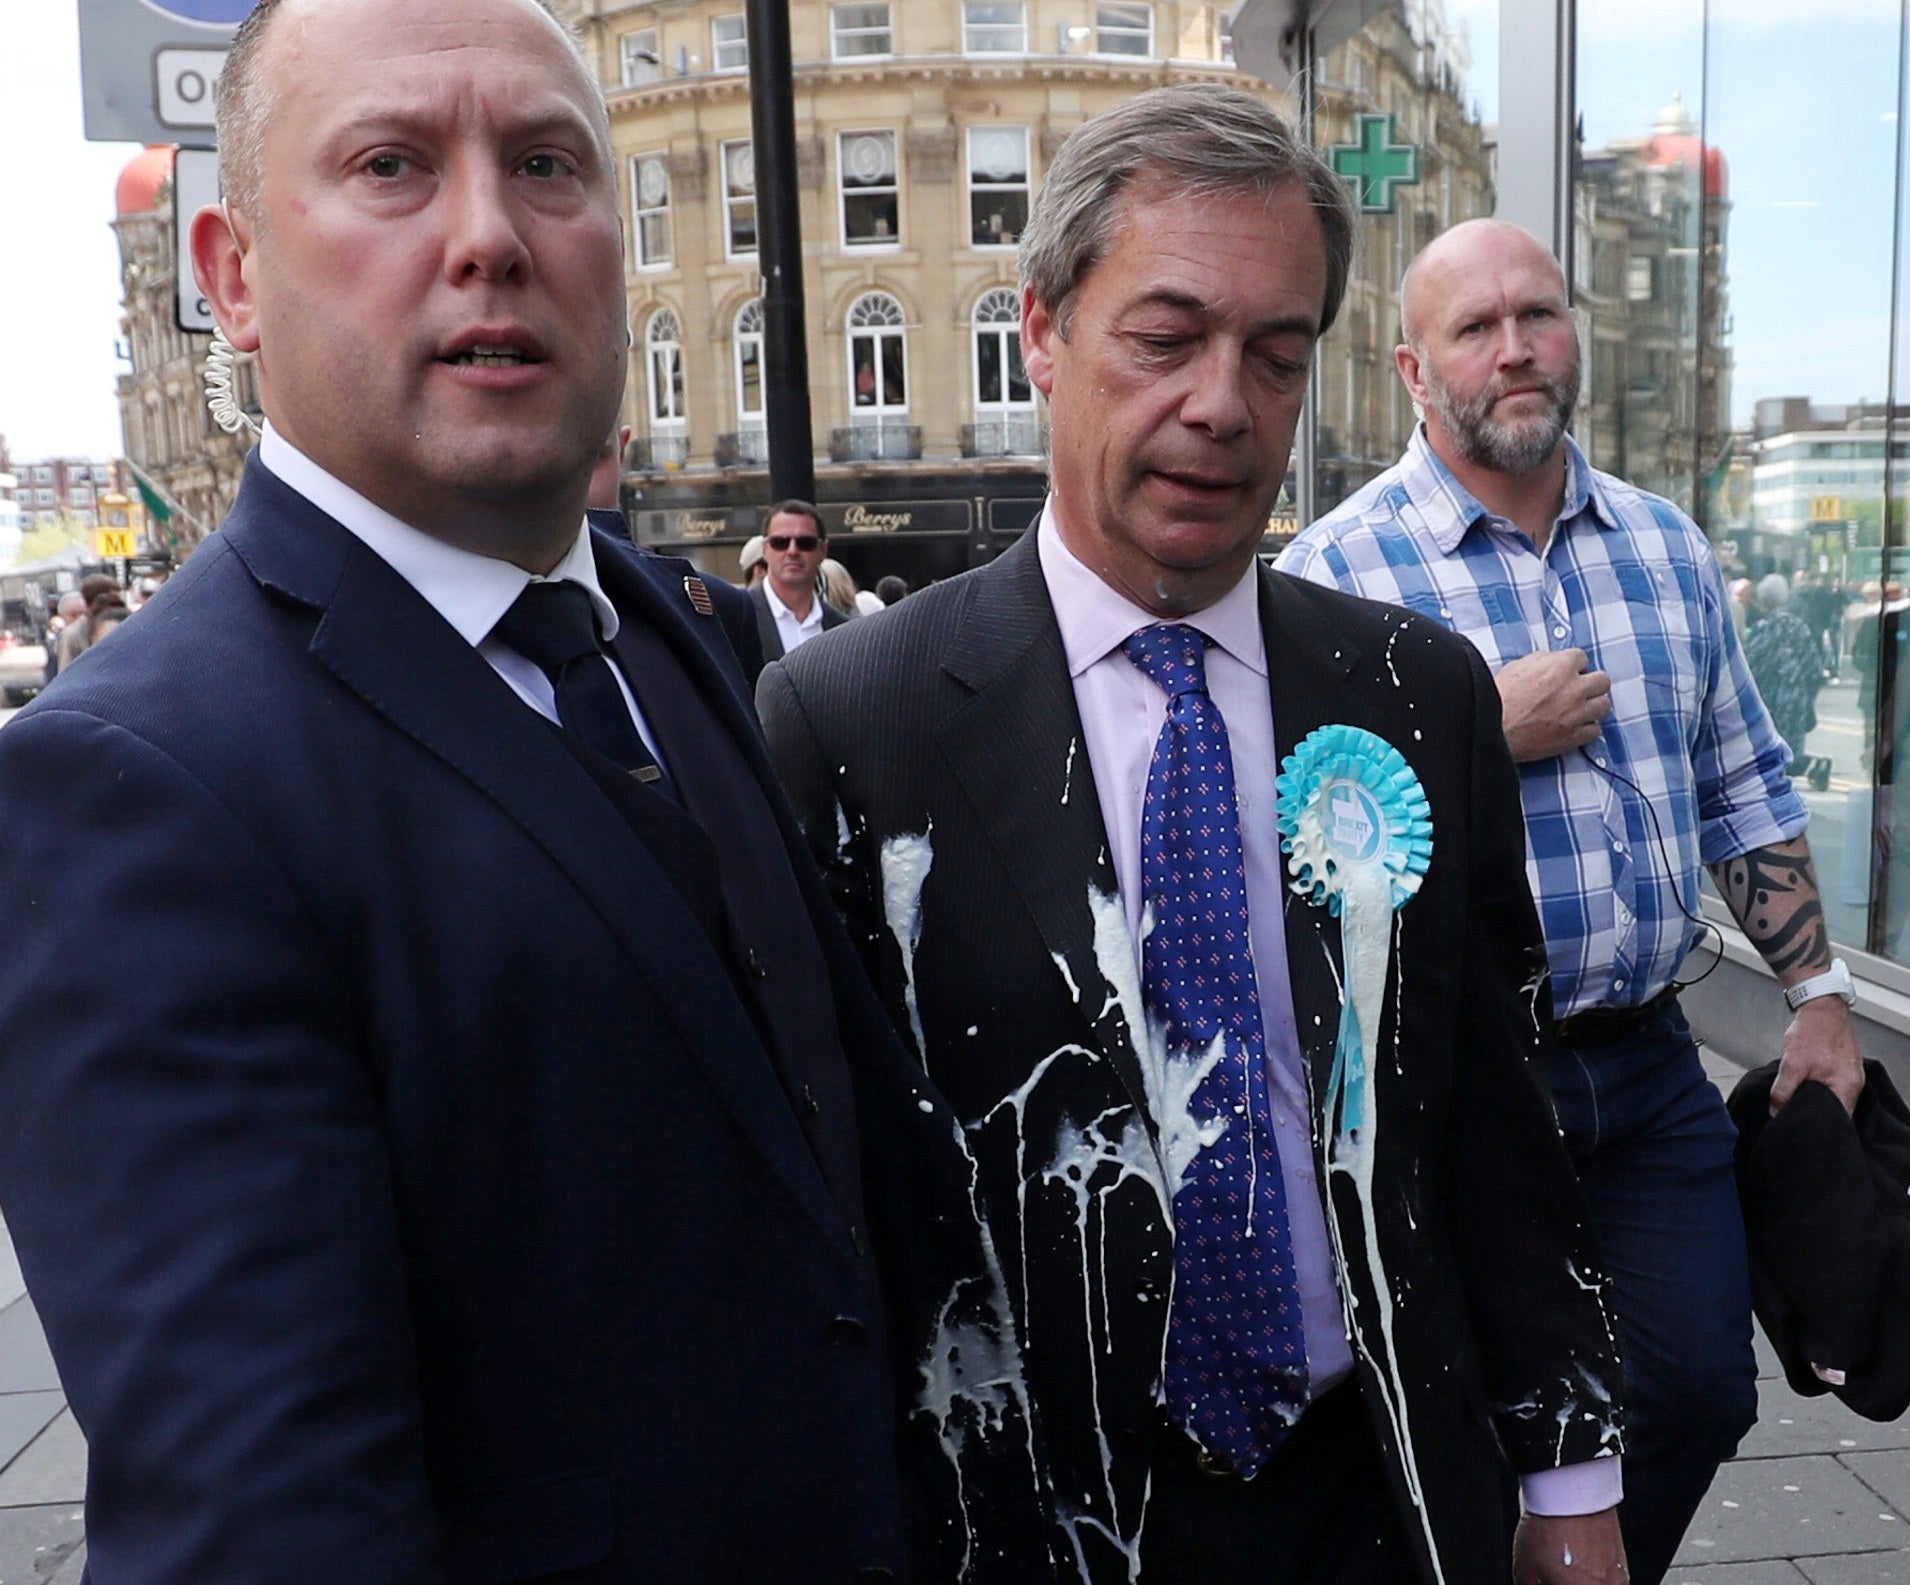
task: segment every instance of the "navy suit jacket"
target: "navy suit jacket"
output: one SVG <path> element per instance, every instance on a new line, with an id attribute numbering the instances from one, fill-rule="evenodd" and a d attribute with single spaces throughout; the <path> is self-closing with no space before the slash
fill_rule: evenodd
<path id="1" fill-rule="evenodd" d="M 387 564 L 253 460 L 231 518 L 131 625 L 58 679 L 0 740 L 0 889 L 18 926 L 0 966 L 0 1198 L 89 1453 L 89 1574 L 102 1585 L 222 1580 L 411 1585 L 532 1579 L 635 1582 L 843 1581 L 905 1572 L 904 1509 L 920 1519 L 935 1493 L 898 1470 L 899 1387 L 917 1380 L 918 1343 L 889 1337 L 941 1307 L 980 1246 L 956 1127 L 893 1041 L 778 799 L 769 799 L 828 969 L 846 1064 L 791 1095 L 730 972 L 665 868 L 568 747 Z M 605 590 L 667 643 L 758 784 L 774 786 L 741 677 L 717 622 L 692 611 L 681 563 L 620 548 L 596 538 Z"/>
<path id="2" fill-rule="evenodd" d="M 704 579 L 706 590 L 742 667 L 748 685 L 752 691 L 765 664 L 756 611 L 746 592 L 721 578 L 712 576 Z M 586 514 L 592 526 L 624 544 L 635 544 L 627 516 L 619 509 L 592 508 Z"/>

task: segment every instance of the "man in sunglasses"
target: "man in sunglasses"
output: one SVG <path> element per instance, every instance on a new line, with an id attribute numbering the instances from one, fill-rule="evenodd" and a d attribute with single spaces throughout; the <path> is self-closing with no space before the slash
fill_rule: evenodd
<path id="1" fill-rule="evenodd" d="M 770 511 L 764 538 L 769 574 L 750 588 L 765 661 L 775 661 L 819 634 L 847 622 L 848 616 L 823 600 L 817 586 L 818 572 L 827 553 L 826 533 L 816 506 L 794 498 L 778 502 Z"/>

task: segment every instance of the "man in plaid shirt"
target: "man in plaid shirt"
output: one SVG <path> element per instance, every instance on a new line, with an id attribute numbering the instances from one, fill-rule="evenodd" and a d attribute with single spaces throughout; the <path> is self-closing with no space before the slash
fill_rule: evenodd
<path id="1" fill-rule="evenodd" d="M 1784 987 L 1793 1009 L 1772 1104 L 1781 1106 L 1804 1078 L 1822 1080 L 1851 1108 L 1864 1082 L 1850 1017 L 1849 971 L 1833 960 L 1804 830 L 1809 816 L 1785 773 L 1792 757 L 1759 698 L 1733 628 L 1714 555 L 1698 528 L 1672 504 L 1592 469 L 1566 432 L 1580 388 L 1580 351 L 1563 275 L 1550 253 L 1518 227 L 1483 219 L 1448 230 L 1414 261 L 1402 286 L 1403 338 L 1395 364 L 1423 419 L 1401 461 L 1299 536 L 1279 560 L 1284 571 L 1433 616 L 1473 641 L 1497 674 L 1508 741 L 1520 766 L 1531 879 L 1547 939 L 1556 1016 L 1549 1076 L 1614 1280 L 1631 1401 L 1621 1519 L 1634 1583 L 1660 1580 L 1715 1472 L 1756 1417 L 1747 1261 L 1732 1172 L 1733 1131 L 1676 1001 L 1678 969 L 1697 939 L 1701 864 Z"/>

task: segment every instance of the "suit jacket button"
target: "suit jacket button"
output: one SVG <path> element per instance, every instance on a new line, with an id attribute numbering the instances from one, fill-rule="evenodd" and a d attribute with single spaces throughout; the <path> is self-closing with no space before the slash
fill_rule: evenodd
<path id="1" fill-rule="evenodd" d="M 861 1319 L 848 1315 L 842 1315 L 834 1318 L 827 1326 L 827 1338 L 832 1347 L 847 1349 L 867 1346 L 870 1340 L 869 1329 Z"/>

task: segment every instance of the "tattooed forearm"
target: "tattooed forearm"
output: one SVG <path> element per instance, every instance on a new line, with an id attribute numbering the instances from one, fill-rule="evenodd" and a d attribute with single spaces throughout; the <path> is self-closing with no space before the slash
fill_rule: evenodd
<path id="1" fill-rule="evenodd" d="M 1713 877 L 1733 915 L 1774 972 L 1781 977 L 1793 971 L 1816 972 L 1830 968 L 1830 945 L 1818 887 L 1806 839 L 1799 838 L 1736 857 L 1712 868 Z"/>

